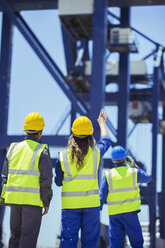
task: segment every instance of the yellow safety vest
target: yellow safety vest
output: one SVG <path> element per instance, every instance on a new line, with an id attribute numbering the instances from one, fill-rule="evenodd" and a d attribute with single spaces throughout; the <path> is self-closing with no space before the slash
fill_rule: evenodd
<path id="1" fill-rule="evenodd" d="M 88 152 L 84 159 L 84 166 L 79 172 L 76 168 L 76 157 L 72 163 L 71 160 L 71 155 L 70 148 L 63 152 L 60 152 L 59 155 L 62 170 L 64 173 L 63 185 L 62 190 L 62 209 L 67 209 L 86 208 L 99 207 L 100 205 L 99 193 L 98 180 L 98 171 L 100 160 L 100 150 L 96 147 L 92 148 L 90 146 Z"/>
<path id="2" fill-rule="evenodd" d="M 43 203 L 40 197 L 40 183 L 39 179 L 40 175 L 39 166 L 39 162 L 40 156 L 43 150 L 49 146 L 43 144 L 39 144 L 39 143 L 29 139 L 26 140 L 19 143 L 12 143 L 9 148 L 7 155 L 9 169 L 5 195 L 5 203 L 8 204 L 31 205 L 43 207 Z"/>
<path id="3" fill-rule="evenodd" d="M 107 200 L 108 207 L 108 211 L 109 215 L 113 215 L 117 214 L 130 212 L 138 210 L 140 210 L 140 202 L 141 204 L 140 198 L 139 185 L 138 187 L 137 178 L 138 170 L 135 168 L 129 168 L 125 166 L 120 166 L 122 167 L 116 167 L 105 172 L 106 177 L 108 184 L 108 188 L 109 190 Z"/>

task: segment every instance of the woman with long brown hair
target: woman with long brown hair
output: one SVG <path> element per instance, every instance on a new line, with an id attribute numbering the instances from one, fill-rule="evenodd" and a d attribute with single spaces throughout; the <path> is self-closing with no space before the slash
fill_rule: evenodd
<path id="1" fill-rule="evenodd" d="M 98 248 L 99 230 L 100 202 L 99 196 L 98 173 L 100 159 L 108 149 L 110 146 L 110 140 L 106 125 L 107 116 L 104 110 L 101 110 L 98 119 L 98 123 L 100 127 L 101 135 L 101 140 L 96 144 L 95 140 L 92 135 L 93 133 L 93 126 L 91 121 L 85 116 L 80 116 L 73 122 L 72 129 L 72 134 L 69 139 L 67 149 L 64 151 L 59 153 L 59 159 L 56 163 L 56 173 L 55 182 L 58 186 L 62 186 L 62 248 L 76 248 L 77 246 L 79 229 L 81 229 L 81 240 L 82 248 Z"/>

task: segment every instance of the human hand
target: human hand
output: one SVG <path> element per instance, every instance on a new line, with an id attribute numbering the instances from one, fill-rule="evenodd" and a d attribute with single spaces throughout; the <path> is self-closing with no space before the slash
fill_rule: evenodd
<path id="1" fill-rule="evenodd" d="M 134 160 L 131 156 L 127 156 L 126 159 L 127 163 L 130 167 L 134 167 L 135 163 L 134 164 Z"/>
<path id="2" fill-rule="evenodd" d="M 44 207 L 44 213 L 43 211 L 42 216 L 46 215 L 48 213 L 49 207 Z"/>
<path id="3" fill-rule="evenodd" d="M 99 124 L 99 125 L 106 124 L 107 116 L 107 115 L 104 109 L 101 109 L 99 116 L 97 120 Z"/>

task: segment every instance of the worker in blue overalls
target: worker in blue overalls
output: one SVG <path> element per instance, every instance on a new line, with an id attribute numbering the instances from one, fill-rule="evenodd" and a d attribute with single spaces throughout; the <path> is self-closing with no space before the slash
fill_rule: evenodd
<path id="1" fill-rule="evenodd" d="M 72 134 L 69 139 L 67 150 L 59 153 L 59 160 L 57 160 L 55 169 L 56 173 L 55 182 L 58 186 L 62 186 L 62 248 L 77 248 L 78 236 L 79 231 L 81 228 L 81 248 L 98 248 L 99 230 L 100 205 L 98 181 L 98 172 L 100 159 L 110 146 L 110 140 L 106 125 L 107 116 L 104 110 L 101 110 L 98 120 L 101 133 L 101 139 L 95 146 L 95 141 L 92 135 L 93 133 L 93 126 L 91 121 L 85 116 L 80 116 L 73 122 L 72 129 Z"/>
<path id="2" fill-rule="evenodd" d="M 109 222 L 109 226 L 110 248 L 122 248 L 123 246 L 125 232 L 127 234 L 131 245 L 134 248 L 143 248 L 143 239 L 142 232 L 140 224 L 137 213 L 140 212 L 140 195 L 138 183 L 148 183 L 151 181 L 151 177 L 147 173 L 141 169 L 135 164 L 133 159 L 129 155 L 128 157 L 124 148 L 120 146 L 115 146 L 111 152 L 111 158 L 114 164 L 114 168 L 110 169 L 106 171 L 100 188 L 100 193 L 101 207 L 107 199 L 108 206 Z"/>

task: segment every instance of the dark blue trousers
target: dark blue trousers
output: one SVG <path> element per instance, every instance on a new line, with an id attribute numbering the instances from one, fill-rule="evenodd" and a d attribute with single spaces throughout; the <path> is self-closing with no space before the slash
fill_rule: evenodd
<path id="1" fill-rule="evenodd" d="M 137 213 L 135 212 L 129 212 L 131 213 L 126 213 L 114 215 L 109 216 L 109 227 L 110 247 L 113 248 L 123 248 L 124 236 L 126 233 L 128 237 L 132 248 L 143 248 L 143 239 L 141 227 L 138 217 Z"/>
<path id="2" fill-rule="evenodd" d="M 9 248 L 35 248 L 36 246 L 38 236 L 40 228 L 42 215 L 42 209 L 41 207 L 26 205 L 12 205 L 11 208 L 10 218 L 10 222 L 11 236 L 9 240 Z"/>
<path id="3" fill-rule="evenodd" d="M 81 247 L 84 248 L 98 248 L 99 230 L 99 228 L 100 206 L 96 208 L 92 208 L 72 209 L 68 209 L 62 210 L 62 248 L 77 248 L 78 236 L 79 231 L 81 228 Z"/>

